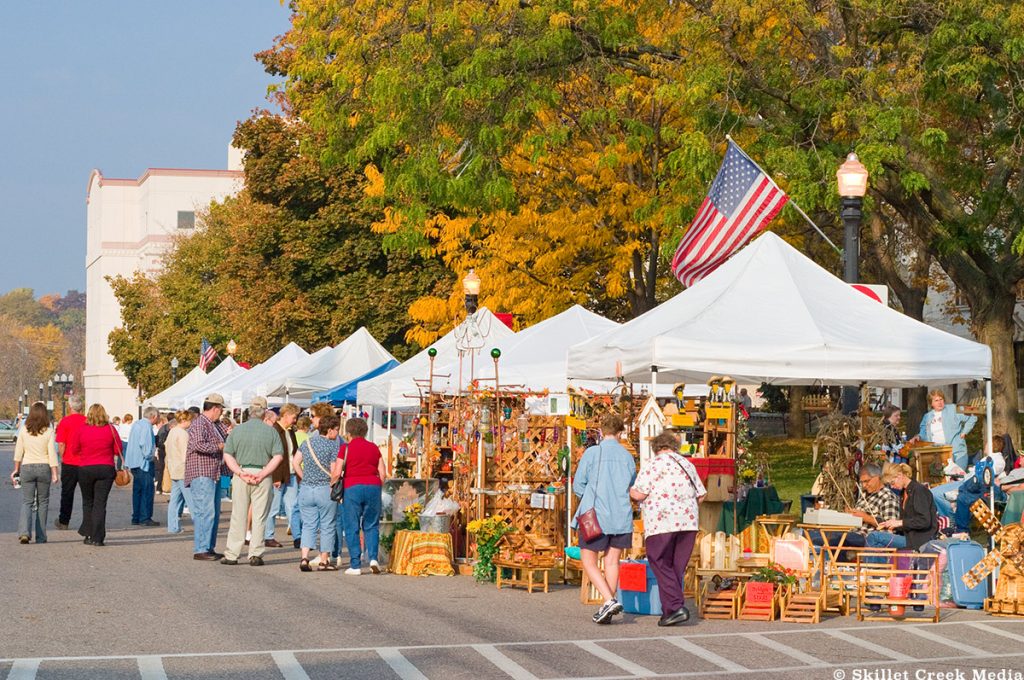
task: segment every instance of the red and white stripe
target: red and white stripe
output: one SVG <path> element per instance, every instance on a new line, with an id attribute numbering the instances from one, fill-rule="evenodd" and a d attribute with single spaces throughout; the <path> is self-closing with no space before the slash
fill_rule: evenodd
<path id="1" fill-rule="evenodd" d="M 705 198 L 694 220 L 678 247 L 672 262 L 673 274 L 688 288 L 712 272 L 740 248 L 782 209 L 789 198 L 766 176 L 762 175 L 759 180 L 754 182 L 732 218 L 718 212 L 709 197 Z"/>

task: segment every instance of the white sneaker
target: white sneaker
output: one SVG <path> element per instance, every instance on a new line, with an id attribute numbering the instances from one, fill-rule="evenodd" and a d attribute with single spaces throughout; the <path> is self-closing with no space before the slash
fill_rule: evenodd
<path id="1" fill-rule="evenodd" d="M 357 576 L 362 574 L 361 569 L 357 568 L 349 568 L 344 571 L 344 575 Z"/>
<path id="2" fill-rule="evenodd" d="M 380 574 L 381 572 L 380 566 L 377 560 L 371 560 L 369 564 L 372 574 Z"/>
<path id="3" fill-rule="evenodd" d="M 251 532 L 246 532 L 245 539 L 246 542 L 251 542 L 252 538 L 252 536 Z"/>
<path id="4" fill-rule="evenodd" d="M 309 562 L 310 566 L 315 567 L 319 565 L 319 560 L 320 558 L 318 554 L 317 556 L 310 559 Z"/>
<path id="5" fill-rule="evenodd" d="M 340 569 L 342 566 L 342 556 L 339 555 L 336 559 L 336 567 Z"/>
<path id="6" fill-rule="evenodd" d="M 185 507 L 182 512 L 182 515 L 189 515 L 191 514 L 188 508 L 186 507 Z"/>

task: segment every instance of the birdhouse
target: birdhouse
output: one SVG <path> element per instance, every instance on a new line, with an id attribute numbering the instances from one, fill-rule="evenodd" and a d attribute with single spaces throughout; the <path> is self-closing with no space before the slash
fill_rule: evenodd
<path id="1" fill-rule="evenodd" d="M 638 422 L 640 437 L 640 451 L 639 449 L 641 467 L 652 457 L 651 440 L 664 430 L 666 423 L 666 417 L 659 406 L 655 397 L 651 395 L 641 411 Z"/>

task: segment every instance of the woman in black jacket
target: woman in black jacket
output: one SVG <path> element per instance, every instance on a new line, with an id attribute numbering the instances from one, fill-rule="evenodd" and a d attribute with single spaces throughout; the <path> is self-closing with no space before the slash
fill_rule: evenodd
<path id="1" fill-rule="evenodd" d="M 878 530 L 868 533 L 866 541 L 867 547 L 888 547 L 900 549 L 908 548 L 917 551 L 926 543 L 935 538 L 938 532 L 938 521 L 936 507 L 931 493 L 925 486 L 911 478 L 912 471 L 909 465 L 902 463 L 887 465 L 884 477 L 892 488 L 903 491 L 901 517 L 879 523 Z"/>

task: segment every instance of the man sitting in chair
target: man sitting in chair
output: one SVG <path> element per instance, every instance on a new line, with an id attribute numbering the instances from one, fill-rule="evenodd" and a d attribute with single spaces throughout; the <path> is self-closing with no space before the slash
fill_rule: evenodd
<path id="1" fill-rule="evenodd" d="M 859 478 L 862 491 L 861 496 L 853 508 L 848 508 L 844 511 L 861 518 L 863 522 L 861 528 L 849 532 L 844 543 L 844 547 L 858 548 L 866 546 L 868 533 L 877 529 L 880 523 L 900 517 L 900 507 L 898 498 L 883 482 L 882 477 L 883 471 L 880 465 L 873 463 L 866 463 L 861 468 Z M 822 538 L 819 532 L 811 531 L 810 537 L 814 545 L 822 546 Z M 841 536 L 841 532 L 829 532 L 829 543 L 835 545 Z M 841 558 L 846 561 L 846 557 Z"/>

